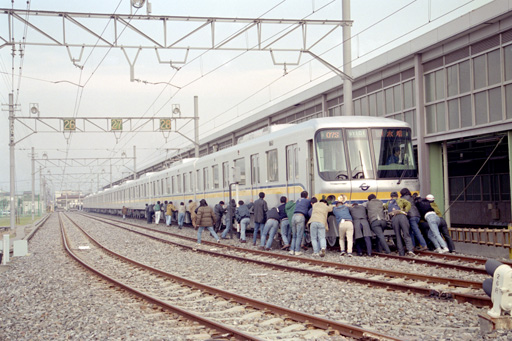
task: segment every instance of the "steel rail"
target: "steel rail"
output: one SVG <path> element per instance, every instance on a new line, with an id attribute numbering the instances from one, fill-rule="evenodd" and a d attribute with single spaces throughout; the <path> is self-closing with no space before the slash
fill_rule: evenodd
<path id="1" fill-rule="evenodd" d="M 244 262 L 249 262 L 286 271 L 305 273 L 318 277 L 327 277 L 339 280 L 349 281 L 402 291 L 407 291 L 427 296 L 431 296 L 436 291 L 429 288 L 419 287 L 410 285 L 344 275 L 300 268 L 247 258 L 198 248 L 181 244 L 166 240 L 137 231 L 130 230 L 125 227 L 87 215 L 83 215 L 89 218 L 124 229 L 134 233 L 140 234 L 152 239 L 168 244 L 215 256 L 229 258 Z M 405 277 L 409 276 L 410 278 L 430 282 L 437 280 L 442 281 L 443 284 L 448 284 L 474 288 L 476 287 L 481 288 L 481 282 L 460 280 L 447 278 L 427 276 L 373 268 L 361 267 L 332 262 L 327 262 L 299 257 L 266 252 L 209 242 L 205 241 L 204 243 L 213 246 L 226 248 L 247 253 L 248 252 L 261 255 L 304 263 L 335 267 L 339 269 L 352 270 L 364 272 L 370 272 L 381 275 L 388 273 L 390 277 L 396 276 Z M 446 292 L 442 295 L 453 298 L 462 303 L 470 303 L 479 307 L 488 307 L 492 305 L 490 298 L 486 296 L 482 296 L 450 292 Z M 169 232 L 156 230 L 135 224 L 123 222 L 121 222 L 135 227 L 187 240 L 195 240 L 192 238 L 173 234 Z"/>
<path id="2" fill-rule="evenodd" d="M 50 216 L 50 214 L 48 214 L 40 220 L 35 224 L 35 228 L 23 239 L 27 239 L 25 240 L 30 241 L 33 237 L 39 230 L 39 229 L 43 227 L 49 218 Z"/>
<path id="3" fill-rule="evenodd" d="M 487 260 L 486 258 L 482 258 L 471 256 L 445 253 L 441 254 L 429 251 L 419 251 L 417 253 L 419 254 L 423 254 L 437 258 L 443 258 L 453 260 L 458 260 L 467 262 L 471 263 L 472 262 L 477 264 L 484 265 Z M 500 260 L 500 262 L 507 265 L 512 266 L 512 262 L 503 260 Z"/>
<path id="4" fill-rule="evenodd" d="M 405 261 L 413 261 L 418 264 L 423 264 L 445 268 L 453 269 L 487 275 L 487 273 L 484 268 L 477 268 L 469 266 L 439 262 L 434 260 L 430 260 L 416 257 L 415 258 L 381 253 L 375 251 L 375 254 L 381 257 L 386 258 L 395 259 Z"/>
<path id="5" fill-rule="evenodd" d="M 257 308 L 261 310 L 271 311 L 276 314 L 283 315 L 290 319 L 300 322 L 309 324 L 315 327 L 326 330 L 336 330 L 342 335 L 350 337 L 361 338 L 366 338 L 378 340 L 400 340 L 402 339 L 372 331 L 366 330 L 362 328 L 322 318 L 312 315 L 292 310 L 287 308 L 264 302 L 206 285 L 159 270 L 138 262 L 127 257 L 118 254 L 108 249 L 80 228 L 70 217 L 66 215 L 69 220 L 100 247 L 119 258 L 136 265 L 170 278 L 175 281 L 180 282 L 190 287 L 196 288 L 224 298 L 228 300 L 234 300 L 241 304 L 246 304 Z M 247 259 L 242 260 L 247 261 Z"/>
<path id="6" fill-rule="evenodd" d="M 482 282 L 465 280 L 453 278 L 433 276 L 429 276 L 418 274 L 375 268 L 326 261 L 317 259 L 313 259 L 298 257 L 276 253 L 271 253 L 264 251 L 255 250 L 223 244 L 213 243 L 206 241 L 203 242 L 213 245 L 219 246 L 242 252 L 248 252 L 263 255 L 269 257 L 298 261 L 305 263 L 328 267 L 333 267 L 339 269 L 370 273 L 378 275 L 386 275 L 390 277 L 399 277 L 433 283 L 446 284 L 459 287 L 472 288 L 481 288 Z M 195 241 L 195 239 L 186 236 L 178 235 L 165 231 L 156 230 L 130 223 L 123 222 L 121 223 L 142 228 L 154 232 L 181 238 L 191 241 Z M 115 224 L 111 222 L 106 222 L 120 228 L 124 228 L 123 226 Z M 101 221 L 101 219 L 95 218 L 88 216 L 89 217 Z M 181 244 L 174 243 L 172 244 L 180 246 Z M 138 231 L 132 231 L 136 233 Z"/>
<path id="7" fill-rule="evenodd" d="M 69 246 L 69 241 L 65 231 L 64 224 L 59 213 L 59 222 L 61 229 L 63 243 L 68 254 L 83 266 L 97 275 L 131 293 L 161 307 L 169 310 L 175 313 L 185 317 L 190 320 L 198 322 L 207 327 L 224 333 L 227 333 L 239 340 L 263 340 L 253 335 L 247 334 L 219 323 L 193 314 L 187 311 L 150 296 L 115 279 L 105 274 L 81 260 L 71 249 Z M 117 257 L 133 263 L 133 261 L 127 258 L 112 252 L 107 249 L 105 250 L 111 253 Z M 151 268 L 137 262 L 137 265 L 149 269 Z M 103 247 L 93 239 L 91 238 L 98 246 Z M 72 223 L 79 228 L 73 221 L 66 216 Z M 82 231 L 90 238 L 83 230 Z"/>

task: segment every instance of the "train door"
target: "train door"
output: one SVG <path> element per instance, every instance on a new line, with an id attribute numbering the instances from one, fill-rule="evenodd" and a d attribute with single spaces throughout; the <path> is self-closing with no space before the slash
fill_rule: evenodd
<path id="1" fill-rule="evenodd" d="M 230 191 L 229 185 L 230 181 L 228 180 L 230 179 L 229 170 L 230 166 L 228 161 L 222 163 L 223 189 L 223 199 L 225 202 L 229 202 L 228 197 L 229 199 L 229 189 Z"/>
<path id="2" fill-rule="evenodd" d="M 315 193 L 315 183 L 314 179 L 315 174 L 314 170 L 313 147 L 313 140 L 308 140 L 307 143 L 307 172 L 308 186 L 307 190 L 310 194 L 311 198 Z"/>
<path id="3" fill-rule="evenodd" d="M 368 128 L 360 128 L 356 129 L 346 129 L 347 147 L 349 163 L 351 187 L 350 200 L 353 202 L 362 201 L 366 201 L 369 194 L 378 192 L 377 183 L 375 175 L 375 169 L 369 143 Z"/>
<path id="4" fill-rule="evenodd" d="M 289 200 L 295 200 L 300 197 L 301 190 L 297 190 L 296 188 L 299 184 L 298 181 L 299 177 L 298 156 L 298 147 L 297 143 L 292 145 L 286 146 L 286 176 L 287 196 Z"/>

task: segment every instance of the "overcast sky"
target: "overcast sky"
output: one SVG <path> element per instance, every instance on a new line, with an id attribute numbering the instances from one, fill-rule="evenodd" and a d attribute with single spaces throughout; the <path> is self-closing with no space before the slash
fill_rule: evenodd
<path id="1" fill-rule="evenodd" d="M 81 59 L 74 66 L 69 56 L 78 60 L 81 49 L 47 46 L 24 45 L 22 55 L 17 44 L 15 58 L 9 45 L 0 49 L 0 99 L 3 110 L 7 109 L 8 94 L 13 91 L 18 109 L 15 116 L 29 116 L 30 103 L 37 103 L 42 117 L 169 117 L 172 104 L 179 104 L 184 116 L 192 116 L 194 96 L 199 97 L 200 134 L 203 138 L 290 96 L 335 76 L 324 66 L 307 55 L 301 56 L 299 65 L 288 65 L 286 76 L 282 65 L 274 65 L 270 52 L 252 51 L 198 51 L 170 50 L 160 52 L 160 60 L 186 61 L 179 70 L 158 62 L 155 50 L 147 49 L 140 52 L 134 65 L 134 78 L 144 82 L 130 82 L 130 67 L 126 56 L 120 48 L 84 48 Z M 485 0 L 353 0 L 351 4 L 352 34 L 352 62 L 356 65 L 489 2 Z M 30 148 L 35 146 L 37 159 L 41 159 L 45 151 L 50 159 L 79 158 L 116 158 L 125 152 L 128 157 L 133 157 L 133 146 L 137 145 L 137 169 L 142 168 L 173 154 L 168 148 L 185 148 L 191 144 L 177 134 L 171 134 L 166 141 L 162 133 L 123 133 L 118 140 L 110 133 L 75 133 L 68 139 L 61 133 L 41 133 L 30 135 L 30 129 L 17 122 L 15 126 L 16 154 L 16 191 L 31 190 Z M 191 0 L 185 1 L 151 0 L 152 15 L 207 17 L 310 19 L 341 20 L 341 0 L 222 0 Z M 110 0 L 68 1 L 33 0 L 28 2 L 31 10 L 116 14 L 130 14 L 130 0 Z M 0 190 L 9 191 L 8 111 L 1 111 L 0 119 Z M 313 52 L 332 64 L 342 68 L 341 28 L 312 48 Z M 109 183 L 109 160 L 103 160 L 99 166 L 86 168 L 68 167 L 64 170 L 47 165 L 42 174 L 101 173 L 105 168 L 105 175 L 101 176 L 100 187 Z M 73 184 L 66 185 L 52 175 L 55 190 L 78 189 L 87 192 L 96 189 L 97 176 L 77 175 Z M 18 23 L 11 28 L 16 42 L 26 41 L 44 43 L 49 40 L 35 30 Z M 24 18 L 60 38 L 62 20 L 32 15 Z M 83 19 L 82 23 L 108 39 L 114 29 L 111 21 L 100 19 Z M 198 23 L 175 22 L 168 30 L 168 41 L 175 40 L 197 27 Z M 231 47 L 251 49 L 256 46 L 256 31 L 252 29 L 231 43 Z M 126 46 L 151 45 L 131 31 L 120 28 L 120 43 Z M 182 46 L 205 46 L 211 38 L 211 30 L 205 30 L 182 42 Z M 239 24 L 217 24 L 215 32 L 217 42 L 246 26 Z M 71 27 L 68 22 L 67 40 L 83 44 L 95 44 L 96 40 Z M 148 24 L 136 26 L 157 41 L 163 41 L 161 24 Z M 298 33 L 279 43 L 276 47 L 301 48 Z M 295 63 L 299 58 L 295 53 L 275 53 L 274 58 L 279 62 Z M 266 25 L 262 31 L 263 39 L 269 39 L 286 26 Z M 7 41 L 9 29 L 7 15 L 0 13 L 0 36 Z M 181 132 L 193 138 L 193 124 L 182 120 L 178 126 Z M 113 180 L 117 179 L 134 164 L 129 160 L 127 167 L 113 166 Z M 307 37 L 312 41 L 326 33 L 326 28 L 311 28 Z M 14 0 L 14 9 L 27 9 L 27 0 Z M 133 64 L 137 50 L 126 48 L 126 54 Z M 0 7 L 11 8 L 11 1 L 2 0 Z M 39 172 L 36 176 L 36 192 L 39 192 Z M 147 14 L 144 6 L 136 14 Z"/>

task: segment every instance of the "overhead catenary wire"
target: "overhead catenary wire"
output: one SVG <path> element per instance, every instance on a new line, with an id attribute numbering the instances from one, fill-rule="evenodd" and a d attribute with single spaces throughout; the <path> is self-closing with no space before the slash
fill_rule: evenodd
<path id="1" fill-rule="evenodd" d="M 213 118 L 206 121 L 202 121 L 200 125 L 202 127 L 203 127 L 213 120 L 218 119 L 216 118 L 221 117 L 228 112 L 228 111 L 241 104 L 248 99 L 254 96 L 254 94 L 250 95 L 252 96 L 249 96 L 244 100 L 240 102 L 235 106 L 234 106 Z M 260 106 L 254 107 L 250 110 L 244 113 L 242 112 L 239 114 L 239 118 L 243 118 L 244 116 L 249 114 L 258 108 L 259 108 L 267 104 L 268 103 L 265 103 Z M 272 100 L 276 100 L 298 89 L 307 85 L 308 84 L 300 84 L 300 85 L 282 95 L 277 97 Z M 273 81 L 270 84 L 263 88 L 263 89 L 270 88 L 270 85 L 274 84 L 275 81 L 276 83 L 279 79 L 283 78 L 281 76 L 280 78 Z M 219 125 L 218 128 L 222 127 L 226 124 L 233 122 L 231 120 L 230 122 L 226 122 Z M 321 77 L 332 73 L 328 72 L 321 76 L 314 79 L 315 80 L 321 78 Z M 184 126 L 184 127 L 188 127 L 190 122 L 187 122 Z M 157 113 L 161 111 L 164 108 L 157 109 Z M 95 70 L 94 73 L 98 69 L 99 65 Z M 130 137 L 134 134 L 130 134 L 128 137 Z M 123 136 L 123 140 L 125 138 L 128 136 Z M 310 61 L 305 62 L 310 64 Z M 91 74 L 92 78 L 93 74 Z M 260 91 L 262 90 L 258 90 L 258 92 Z M 125 143 L 126 147 L 127 143 Z M 152 115 L 155 116 L 156 114 Z M 161 91 L 164 92 L 164 90 Z"/>
<path id="2" fill-rule="evenodd" d="M 475 0 L 471 0 L 443 14 L 436 18 L 430 20 L 424 24 L 414 28 L 394 39 L 384 44 L 378 46 L 372 50 L 351 60 L 354 61 L 378 50 L 410 34 L 435 21 L 440 19 L 449 14 L 461 8 L 474 1 Z M 279 81 L 283 77 L 279 77 L 235 105 L 205 122 L 201 122 L 200 126 L 204 126 L 231 110 L 272 85 Z M 395 15 L 408 7 L 418 0 L 414 0 L 406 4 L 378 21 L 352 36 L 351 39 L 372 28 Z M 304 83 L 273 99 L 274 101 L 290 94 L 309 84 L 310 83 Z M 269 103 L 265 103 L 253 108 L 238 116 L 240 118 L 244 117 L 257 109 L 267 105 Z M 288 71 L 293 72 L 311 62 L 311 59 L 294 68 Z M 319 55 L 323 55 L 332 50 L 341 46 L 343 42 L 334 46 Z M 329 71 L 313 79 L 315 81 L 333 73 Z M 172 96 L 161 108 L 157 110 L 157 113 L 165 107 L 172 100 Z M 154 158 L 154 155 L 149 154 L 143 162 Z M 196 81 L 203 77 L 203 76 L 186 84 L 183 88 L 192 84 Z M 232 123 L 232 121 L 228 121 L 218 126 L 217 129 L 225 125 L 225 124 Z M 210 71 L 213 72 L 219 69 L 222 65 Z M 171 140 L 172 141 L 180 139 L 180 136 Z M 189 133 L 193 130 L 189 130 L 185 133 Z M 240 56 L 246 53 L 244 51 Z M 186 126 L 191 122 L 187 122 Z M 169 81 L 172 82 L 173 78 Z"/>
<path id="3" fill-rule="evenodd" d="M 282 76 L 273 80 L 269 83 L 250 95 L 224 111 L 205 122 L 202 122 L 200 126 L 207 125 L 219 117 L 226 114 L 246 101 L 260 93 L 281 80 Z M 351 39 L 372 28 L 395 15 L 407 8 L 419 0 L 413 0 L 371 25 L 349 38 Z M 273 101 L 286 96 L 296 91 L 305 86 L 309 85 L 310 81 L 306 83 L 303 83 L 273 99 Z M 268 103 L 263 103 L 258 106 L 252 108 L 241 115 L 237 114 L 237 118 L 245 117 L 247 115 L 262 107 L 268 105 Z M 295 72 L 309 63 L 314 59 L 310 59 L 293 68 L 288 71 L 288 74 Z M 341 46 L 344 43 L 342 42 L 319 54 L 321 56 Z M 315 81 L 333 73 L 332 71 L 328 71 L 312 80 Z M 219 128 L 227 124 L 232 123 L 232 121 L 227 121 L 215 128 Z M 416 28 L 407 33 L 408 34 L 419 28 Z M 359 58 L 355 58 L 350 61 L 354 61 Z M 472 0 L 468 2 L 475 1 Z M 386 45 L 385 43 L 382 47 Z M 363 55 L 358 57 L 363 57 Z"/>
<path id="4" fill-rule="evenodd" d="M 218 70 L 224 66 L 227 65 L 238 58 L 247 53 L 256 49 L 258 45 L 256 45 L 228 60 L 211 70 L 186 84 L 181 87 L 182 89 L 191 85 L 208 75 Z M 289 26 L 277 32 L 271 36 L 264 41 L 268 41 L 279 34 L 289 29 Z M 157 110 L 157 113 L 161 111 L 165 107 L 169 104 L 173 97 L 171 97 L 162 105 L 160 109 Z M 337 0 L 333 0 L 321 7 L 320 9 L 324 9 L 329 5 L 335 2 Z M 285 1 L 281 1 L 280 3 L 260 16 L 267 14 L 269 12 Z M 202 57 L 206 53 L 213 49 L 209 49 L 195 59 Z M 301 19 L 306 19 L 311 15 L 315 13 L 315 12 L 309 14 Z M 224 40 L 225 42 L 231 38 L 229 37 Z M 195 60 L 191 60 L 187 65 L 193 62 Z M 169 82 L 170 84 L 172 81 L 172 77 Z M 238 31 L 239 33 L 243 28 Z M 235 33 L 230 36 L 236 35 Z M 148 158 L 153 156 L 149 155 Z M 222 45 L 222 42 L 218 43 Z"/>
<path id="5" fill-rule="evenodd" d="M 434 19 L 432 19 L 426 23 L 404 33 L 398 37 L 379 46 L 351 60 L 353 62 L 382 48 L 416 31 L 433 22 L 442 18 L 474 1 L 475 0 L 471 0 L 453 9 Z M 223 112 L 217 115 L 211 119 L 203 123 L 205 125 L 209 123 L 213 120 L 227 113 L 272 85 L 278 82 L 283 77 L 279 77 L 258 90 L 252 94 Z M 368 30 L 384 20 L 387 19 L 401 11 L 418 0 L 414 0 L 372 25 L 371 25 L 362 31 L 352 36 L 350 39 L 352 39 L 363 32 Z M 285 97 L 292 93 L 309 84 L 309 82 L 299 85 L 280 95 L 273 99 L 274 101 L 283 97 Z M 237 118 L 242 118 L 260 108 L 269 104 L 267 103 L 262 103 L 262 104 L 252 108 L 241 115 L 237 116 Z M 309 60 L 294 68 L 287 71 L 289 74 L 301 68 L 312 60 Z M 332 74 L 332 71 L 328 71 L 313 79 L 314 82 L 328 75 Z M 337 48 L 343 44 L 343 42 L 334 46 L 320 54 L 321 56 L 334 49 Z M 233 122 L 231 121 L 227 121 L 217 127 L 218 128 Z M 343 68 L 343 65 L 339 66 Z"/>
<path id="6" fill-rule="evenodd" d="M 83 85 L 77 87 L 77 93 L 75 101 L 75 105 L 73 117 L 77 117 L 79 110 L 84 89 L 106 58 L 112 49 L 113 48 L 111 45 L 100 61 L 96 66 Z M 78 84 L 81 83 L 84 67 L 87 62 L 92 54 L 100 39 L 104 34 L 108 26 L 112 20 L 112 17 L 108 21 L 99 37 L 98 36 L 95 46 L 91 50 L 84 63 L 80 69 L 79 80 Z M 67 159 L 69 155 L 69 147 L 70 145 L 68 141 L 65 158 Z M 113 13 L 115 14 L 119 8 L 123 0 L 120 0 Z M 123 30 L 119 34 L 117 38 L 121 37 L 126 29 L 126 25 Z M 61 185 L 63 184 L 64 178 L 63 176 L 61 180 Z M 63 170 L 64 174 L 66 170 L 66 166 L 65 165 Z M 68 139 L 71 140 L 72 136 L 71 133 Z M 135 13 L 136 15 L 138 8 Z"/>
<path id="7" fill-rule="evenodd" d="M 206 75 L 202 75 L 202 76 L 188 83 L 184 86 L 180 87 L 174 95 L 169 98 L 153 115 L 152 117 L 154 117 L 169 104 L 169 103 L 180 90 L 186 87 L 191 85 L 200 79 L 201 79 Z M 165 91 L 169 84 L 173 83 L 173 80 L 177 73 L 176 71 L 169 80 L 164 87 L 141 117 L 145 117 L 149 110 L 154 106 L 156 102 Z M 213 50 L 213 48 L 205 51 L 191 60 L 185 64 L 182 68 L 187 66 L 199 59 L 199 60 L 207 53 Z M 229 61 L 224 63 L 220 66 L 211 71 L 208 72 L 207 75 L 217 70 L 221 67 L 228 64 L 231 61 L 245 54 L 248 51 L 244 51 L 237 56 L 233 58 Z M 259 16 L 259 18 L 267 14 L 288 0 L 283 0 Z M 221 42 L 217 44 L 221 44 L 245 29 L 246 25 L 245 27 L 240 29 L 226 38 Z M 124 142 L 123 148 L 134 138 L 136 134 L 131 134 L 128 140 Z M 187 126 L 190 121 L 185 124 Z M 332 3 L 336 0 L 330 2 Z"/>
<path id="8" fill-rule="evenodd" d="M 201 122 L 200 126 L 204 126 L 219 117 L 225 114 L 242 103 L 279 81 L 283 77 L 279 77 L 249 96 L 245 99 L 209 120 L 205 122 Z M 393 12 L 375 23 L 369 26 L 357 34 L 353 35 L 350 39 L 352 39 L 359 34 L 370 29 L 400 12 L 416 2 L 418 0 L 413 0 Z M 273 99 L 276 100 L 300 89 L 310 83 L 304 83 Z M 398 39 L 419 29 L 425 25 L 413 29 L 394 40 L 385 44 L 379 46 L 375 49 L 367 53 L 367 54 L 385 46 Z M 237 117 L 241 118 L 253 112 L 257 109 L 265 106 L 269 103 L 262 103 L 262 104 L 247 111 L 243 114 Z M 288 72 L 294 72 L 305 65 L 306 65 L 312 60 L 308 60 L 297 67 Z M 460 6 L 453 10 L 448 12 L 432 21 L 436 20 L 475 0 L 472 0 Z M 334 46 L 319 55 L 323 55 L 332 50 L 338 47 L 344 43 L 342 41 L 339 45 Z M 331 70 L 314 79 L 315 81 L 332 73 Z M 232 123 L 232 121 L 228 121 L 218 126 L 217 129 L 225 125 L 225 124 Z M 153 155 L 147 155 L 146 160 L 154 157 Z M 162 108 L 169 103 L 172 98 L 170 98 L 162 107 Z M 180 136 L 171 140 L 174 141 L 180 139 Z M 357 57 L 359 58 L 365 56 L 366 54 Z M 190 132 L 193 130 L 188 130 L 185 134 Z M 190 81 L 187 85 L 191 85 Z M 357 60 L 356 58 L 351 61 Z"/>

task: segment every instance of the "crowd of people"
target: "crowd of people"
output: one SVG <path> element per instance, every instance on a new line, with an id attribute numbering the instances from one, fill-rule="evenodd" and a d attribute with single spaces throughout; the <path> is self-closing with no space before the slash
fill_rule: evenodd
<path id="1" fill-rule="evenodd" d="M 197 229 L 197 243 L 201 243 L 202 233 L 206 228 L 217 242 L 227 238 L 228 234 L 233 238 L 235 222 L 239 225 L 237 232 L 241 243 L 247 243 L 246 233 L 250 225 L 252 213 L 254 224 L 252 238 L 253 245 L 267 251 L 272 249 L 276 235 L 280 233 L 280 249 L 288 252 L 292 255 L 301 255 L 303 249 L 307 249 L 305 234 L 309 232 L 314 256 L 324 257 L 326 253 L 326 234 L 329 229 L 329 216 L 334 217 L 339 239 L 339 252 L 341 256 L 352 257 L 354 249 L 358 256 L 365 254 L 372 256 L 372 251 L 391 253 L 390 245 L 384 234 L 385 229 L 392 229 L 394 233 L 393 242 L 400 256 L 415 256 L 414 250 L 431 250 L 439 253 L 454 252 L 455 248 L 446 224 L 432 194 L 422 198 L 405 188 L 401 188 L 400 195 L 396 192 L 391 192 L 389 200 L 385 203 L 371 193 L 364 204 L 350 203 L 345 195 L 341 194 L 337 198 L 333 195 L 318 200 L 316 197 L 310 198 L 307 191 L 303 191 L 297 201 L 288 200 L 286 196 L 281 196 L 279 206 L 268 208 L 264 192 L 260 192 L 257 200 L 248 202 L 231 200 L 226 205 L 223 200 L 211 208 L 203 198 L 199 204 L 190 199 L 187 206 L 182 201 L 177 208 L 172 202 L 165 201 L 154 204 L 146 204 L 146 217 L 148 223 L 159 224 L 161 217 L 167 226 L 171 226 L 173 217 L 177 219 L 178 228 L 182 229 L 187 211 L 193 227 Z M 127 212 L 123 206 L 123 219 Z"/>

